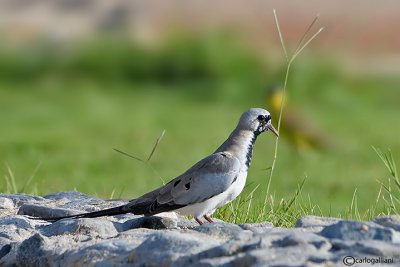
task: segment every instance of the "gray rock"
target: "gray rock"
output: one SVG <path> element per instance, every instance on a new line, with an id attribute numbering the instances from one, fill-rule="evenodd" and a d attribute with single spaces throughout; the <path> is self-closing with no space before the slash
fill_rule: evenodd
<path id="1" fill-rule="evenodd" d="M 0 218 L 0 225 L 13 225 L 17 228 L 22 229 L 34 229 L 33 222 L 24 216 L 12 215 L 13 216 L 8 216 Z"/>
<path id="2" fill-rule="evenodd" d="M 26 218 L 22 216 L 12 215 L 13 216 L 0 217 L 0 236 L 14 242 L 21 242 L 36 232 L 36 228 L 40 227 L 43 223 L 33 221 Z"/>
<path id="3" fill-rule="evenodd" d="M 127 201 L 117 200 L 100 200 L 102 199 L 92 197 L 92 196 L 75 191 L 68 191 L 64 192 L 56 193 L 44 196 L 44 198 L 50 200 L 53 205 L 56 204 L 58 208 L 62 208 L 66 209 L 77 210 L 81 213 L 84 212 L 89 212 L 107 208 L 119 206 L 127 203 Z"/>
<path id="4" fill-rule="evenodd" d="M 16 260 L 16 264 L 20 266 L 51 266 L 55 264 L 50 257 L 49 258 L 44 248 L 48 243 L 47 239 L 39 234 L 36 234 L 24 241 L 20 246 L 18 250 Z"/>
<path id="5" fill-rule="evenodd" d="M 248 239 L 242 240 L 230 240 L 225 243 L 222 243 L 220 246 L 216 246 L 208 250 L 203 251 L 197 254 L 190 257 L 186 260 L 189 263 L 197 262 L 198 261 L 202 261 L 203 259 L 227 257 L 257 249 L 262 247 L 261 237 L 256 237 L 249 240 Z"/>
<path id="6" fill-rule="evenodd" d="M 391 242 L 396 243 L 400 243 L 400 234 L 392 229 L 383 227 L 374 223 L 353 221 L 348 220 L 344 220 L 334 224 L 326 227 L 322 230 L 320 234 L 325 237 L 332 239 L 336 239 L 356 241 L 369 240 L 379 240 Z"/>
<path id="7" fill-rule="evenodd" d="M 170 231 L 162 232 L 160 231 L 151 235 L 129 255 L 129 261 L 136 265 L 157 266 L 170 266 L 173 262 L 175 266 L 187 266 L 187 259 L 204 250 L 220 245 L 220 243 L 203 235 L 188 233 L 182 233 Z"/>
<path id="8" fill-rule="evenodd" d="M 0 251 L 0 260 L 10 252 L 12 248 L 12 245 L 10 244 L 5 244 L 1 246 Z"/>
<path id="9" fill-rule="evenodd" d="M 375 218 L 373 221 L 374 222 L 385 227 L 388 227 L 400 232 L 400 215 L 391 215 L 389 216 L 383 216 Z"/>
<path id="10" fill-rule="evenodd" d="M 64 260 L 63 255 L 66 251 L 78 249 L 86 245 L 90 245 L 90 242 L 80 242 L 80 240 L 76 241 L 76 236 L 60 236 L 49 238 L 42 235 L 38 233 L 36 233 L 21 243 L 16 250 L 16 255 L 14 264 L 18 266 L 69 266 Z"/>
<path id="11" fill-rule="evenodd" d="M 332 251 L 336 253 L 340 253 L 339 255 L 348 253 L 350 251 L 352 252 L 351 256 L 355 256 L 357 254 L 364 255 L 379 256 L 392 257 L 396 258 L 400 257 L 400 252 L 399 245 L 385 242 L 382 241 L 370 240 L 368 242 L 352 241 L 346 241 L 338 239 L 335 239 L 331 241 L 332 243 Z"/>
<path id="12" fill-rule="evenodd" d="M 129 256 L 132 252 L 132 251 L 139 245 L 129 240 L 112 239 L 108 240 L 105 240 L 84 246 L 72 249 L 67 250 L 59 256 L 57 262 L 62 266 L 132 266 L 134 265 L 132 261 Z"/>
<path id="13" fill-rule="evenodd" d="M 14 208 L 14 202 L 9 198 L 4 197 L 0 197 L 0 209 L 4 209 L 9 210 Z"/>
<path id="14" fill-rule="evenodd" d="M 62 208 L 43 206 L 35 204 L 30 204 L 24 203 L 26 204 L 21 205 L 18 211 L 18 214 L 31 216 L 39 218 L 53 218 L 65 216 L 74 215 L 81 213 L 82 213 L 82 211 L 72 210 Z"/>
<path id="15" fill-rule="evenodd" d="M 48 201 L 48 200 L 42 197 L 26 195 L 27 194 L 0 194 L 0 197 L 7 198 L 11 200 L 16 206 L 20 206 L 25 203 L 43 203 Z"/>
<path id="16" fill-rule="evenodd" d="M 235 265 L 232 263 L 237 256 L 222 256 L 224 257 L 207 258 L 201 259 L 195 262 L 191 262 L 189 265 L 189 266 L 194 267 L 210 267 L 219 266 L 226 267 L 237 266 L 239 267 L 241 265 Z"/>
<path id="17" fill-rule="evenodd" d="M 375 218 L 373 222 L 363 222 L 308 216 L 299 219 L 296 228 L 278 228 L 267 222 L 237 225 L 216 220 L 216 223 L 206 223 L 200 226 L 195 221 L 169 214 L 145 217 L 132 214 L 126 214 L 96 218 L 65 219 L 52 223 L 14 214 L 18 208 L 18 213 L 33 216 L 48 217 L 69 215 L 122 205 L 126 200 L 105 201 L 74 191 L 69 191 L 48 195 L 43 198 L 17 194 L 0 195 L 0 266 L 172 266 L 317 266 L 342 266 L 344 257 L 350 255 L 356 257 L 385 257 L 400 258 L 399 216 L 388 216 Z"/>
<path id="18" fill-rule="evenodd" d="M 53 200 L 67 200 L 71 202 L 71 201 L 88 200 L 88 199 L 91 200 L 95 199 L 91 196 L 77 191 L 64 191 L 66 192 L 61 192 L 50 194 L 43 196 L 43 198 Z"/>
<path id="19" fill-rule="evenodd" d="M 50 237 L 51 236 L 62 235 L 66 234 L 83 235 L 92 238 L 108 238 L 116 236 L 118 233 L 113 223 L 103 218 L 83 218 L 79 219 L 66 219 L 60 220 L 49 225 L 42 227 L 40 231 L 43 235 Z"/>
<path id="20" fill-rule="evenodd" d="M 258 260 L 252 261 L 245 257 L 245 260 L 238 260 L 238 258 L 257 250 L 264 249 L 268 251 L 275 248 L 285 248 L 300 246 L 314 246 L 308 250 L 315 252 L 317 249 L 319 254 L 325 256 L 331 247 L 329 241 L 329 240 L 313 233 L 301 231 L 300 229 L 287 229 L 271 228 L 267 233 L 259 234 L 255 234 L 250 237 L 243 235 L 239 235 L 239 238 L 230 239 L 219 246 L 214 247 L 208 250 L 200 252 L 200 253 L 189 258 L 187 263 L 194 264 L 194 266 L 218 266 L 223 265 L 232 266 L 241 266 L 241 264 L 246 264 L 243 266 L 250 266 Z M 324 258 L 317 259 L 322 262 Z M 309 256 L 311 260 L 312 255 Z M 316 261 L 315 256 L 313 259 Z"/>
<path id="21" fill-rule="evenodd" d="M 135 229 L 131 229 L 126 231 L 120 232 L 119 233 L 116 237 L 118 240 L 129 240 L 129 241 L 138 245 L 139 245 L 151 235 L 159 231 L 157 230 L 141 228 L 137 228 Z"/>
<path id="22" fill-rule="evenodd" d="M 316 255 L 318 252 L 315 247 L 307 244 L 305 245 L 294 246 L 284 247 L 276 247 L 265 249 L 259 249 L 250 251 L 247 253 L 240 254 L 235 257 L 229 262 L 229 266 L 306 266 L 306 263 L 312 261 L 313 257 L 312 255 Z"/>
<path id="23" fill-rule="evenodd" d="M 199 225 L 194 219 L 190 220 L 184 218 L 180 218 L 177 223 L 177 227 L 181 229 L 190 229 L 198 227 Z"/>
<path id="24" fill-rule="evenodd" d="M 15 265 L 18 247 L 20 243 L 14 242 L 10 242 L 8 239 L 6 243 L 3 243 L 3 238 L 0 238 L 0 266 L 11 266 Z"/>
<path id="25" fill-rule="evenodd" d="M 108 202 L 96 199 L 81 199 L 83 200 L 69 201 L 58 204 L 57 206 L 64 209 L 78 210 L 81 212 L 79 213 L 87 212 L 91 212 L 116 206 L 119 206 L 117 205 L 113 205 Z"/>
<path id="26" fill-rule="evenodd" d="M 119 227 L 118 226 L 119 231 L 125 231 L 131 229 L 138 228 L 159 229 L 166 229 L 177 228 L 177 220 L 172 219 L 172 218 L 165 217 L 151 216 L 147 217 L 139 216 L 135 216 L 138 217 L 133 219 L 125 222 Z"/>
<path id="27" fill-rule="evenodd" d="M 228 223 L 206 223 L 204 224 L 196 227 L 192 229 L 192 230 L 200 232 L 211 236 L 215 238 L 226 240 L 231 239 L 239 239 L 243 237 L 243 235 L 250 237 L 252 236 L 252 232 L 247 230 L 243 230 L 240 226 L 234 224 Z"/>
<path id="28" fill-rule="evenodd" d="M 290 233 L 285 235 L 282 239 L 272 242 L 273 246 L 283 247 L 296 246 L 309 244 L 312 245 L 318 250 L 328 251 L 332 247 L 328 239 L 325 238 L 313 233 L 307 232 L 294 231 Z"/>
<path id="29" fill-rule="evenodd" d="M 310 216 L 306 216 L 301 218 L 296 222 L 296 227 L 306 229 L 314 232 L 318 232 L 322 230 L 325 226 L 328 226 L 336 223 L 340 221 L 340 219 L 336 218 L 326 217 Z"/>
<path id="30" fill-rule="evenodd" d="M 259 234 L 267 232 L 272 228 L 274 227 L 272 223 L 270 222 L 262 222 L 260 223 L 254 223 L 252 224 L 248 223 L 239 225 L 242 229 L 247 230 L 249 230 L 256 234 Z"/>

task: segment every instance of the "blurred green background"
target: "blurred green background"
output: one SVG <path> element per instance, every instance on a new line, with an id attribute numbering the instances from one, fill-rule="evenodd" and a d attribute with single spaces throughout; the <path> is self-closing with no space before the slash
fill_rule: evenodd
<path id="1" fill-rule="evenodd" d="M 37 6 L 18 5 L 9 0 L 2 4 L 3 19 L 0 28 L 3 37 L 0 49 L 0 170 L 4 179 L 0 181 L 0 190 L 42 194 L 74 189 L 104 198 L 115 197 L 133 198 L 177 176 L 197 161 L 216 149 L 234 128 L 241 113 L 249 107 L 262 107 L 270 110 L 271 88 L 282 86 L 285 72 L 285 61 L 274 26 L 271 5 L 277 6 L 288 47 L 293 48 L 316 13 L 322 9 L 320 24 L 327 26 L 325 30 L 294 63 L 289 79 L 287 110 L 294 114 L 297 127 L 283 132 L 279 145 L 277 162 L 271 185 L 271 193 L 279 199 L 291 195 L 303 178 L 308 177 L 302 192 L 326 214 L 336 215 L 347 209 L 357 188 L 358 209 L 366 211 L 376 199 L 380 186 L 377 180 L 386 181 L 387 173 L 372 148 L 390 149 L 398 160 L 400 148 L 398 115 L 400 110 L 399 40 L 392 39 L 390 23 L 395 23 L 389 8 L 375 14 L 385 14 L 386 24 L 378 20 L 374 28 L 359 22 L 370 21 L 372 13 L 366 9 L 354 18 L 328 6 L 295 3 L 303 8 L 296 13 L 291 5 L 274 2 L 262 5 L 257 2 L 247 5 L 239 1 L 224 9 L 209 1 L 196 5 L 192 0 L 178 8 L 176 1 L 140 3 L 136 2 L 115 4 L 96 9 L 96 1 L 62 1 L 57 5 L 47 2 L 41 5 L 49 20 L 35 20 Z M 255 194 L 257 199 L 263 199 L 275 146 L 275 138 L 269 133 L 258 139 L 246 190 L 250 191 L 260 184 Z M 310 133 L 325 140 L 330 145 L 301 146 L 290 137 L 291 132 L 302 132 L 301 125 L 311 128 Z M 151 167 L 115 152 L 115 147 L 145 160 L 163 129 L 165 134 L 150 161 Z M 15 178 L 16 188 L 9 184 L 10 176 Z"/>

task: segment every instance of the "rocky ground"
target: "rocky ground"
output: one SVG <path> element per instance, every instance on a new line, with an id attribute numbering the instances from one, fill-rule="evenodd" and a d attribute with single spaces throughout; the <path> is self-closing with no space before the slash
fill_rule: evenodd
<path id="1" fill-rule="evenodd" d="M 295 228 L 288 229 L 276 227 L 267 222 L 238 225 L 221 222 L 199 226 L 194 220 L 186 220 L 175 216 L 151 217 L 136 216 L 132 214 L 92 219 L 66 219 L 52 223 L 31 219 L 27 216 L 60 216 L 96 210 L 122 204 L 124 201 L 105 201 L 77 192 L 71 191 L 52 194 L 42 197 L 19 194 L 0 194 L 0 266 L 107 266 L 111 265 L 124 266 L 345 266 L 372 266 L 400 266 L 400 216 L 379 217 L 369 222 L 364 222 L 308 216 L 299 219 Z"/>

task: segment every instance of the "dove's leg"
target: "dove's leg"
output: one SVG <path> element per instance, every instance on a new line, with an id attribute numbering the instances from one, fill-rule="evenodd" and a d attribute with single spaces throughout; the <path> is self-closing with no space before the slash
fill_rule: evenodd
<path id="1" fill-rule="evenodd" d="M 197 217 L 195 217 L 195 220 L 200 224 L 198 225 L 202 225 L 205 223 L 202 221 Z"/>
<path id="2" fill-rule="evenodd" d="M 209 222 L 211 223 L 215 223 L 214 222 L 211 217 L 210 217 L 207 215 L 202 216 Z"/>

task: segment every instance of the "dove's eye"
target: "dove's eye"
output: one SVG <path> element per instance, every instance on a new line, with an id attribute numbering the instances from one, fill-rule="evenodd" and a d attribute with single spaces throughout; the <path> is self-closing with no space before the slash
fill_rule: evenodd
<path id="1" fill-rule="evenodd" d="M 266 120 L 264 119 L 266 118 L 262 115 L 259 115 L 257 118 L 257 120 L 262 121 Z"/>

